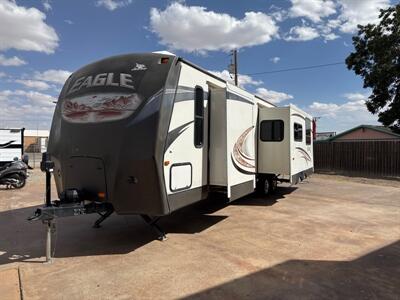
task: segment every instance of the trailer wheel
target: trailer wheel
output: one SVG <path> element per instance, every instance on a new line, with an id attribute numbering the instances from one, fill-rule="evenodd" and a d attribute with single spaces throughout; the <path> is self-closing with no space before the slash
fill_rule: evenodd
<path id="1" fill-rule="evenodd" d="M 276 189 L 277 183 L 277 181 L 270 177 L 261 177 L 258 179 L 257 186 L 257 190 L 261 195 L 265 195 L 266 196 L 274 193 Z"/>
<path id="2" fill-rule="evenodd" d="M 271 179 L 270 186 L 271 184 L 271 193 L 275 193 L 277 189 L 277 185 L 278 183 L 276 179 Z"/>

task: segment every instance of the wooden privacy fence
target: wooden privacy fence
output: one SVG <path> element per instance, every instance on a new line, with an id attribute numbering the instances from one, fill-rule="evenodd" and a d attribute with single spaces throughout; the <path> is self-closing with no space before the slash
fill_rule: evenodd
<path id="1" fill-rule="evenodd" d="M 332 172 L 340 174 L 349 175 L 369 177 L 400 177 L 400 140 L 395 141 L 365 141 L 343 142 L 318 142 L 314 144 L 314 164 L 316 172 Z"/>

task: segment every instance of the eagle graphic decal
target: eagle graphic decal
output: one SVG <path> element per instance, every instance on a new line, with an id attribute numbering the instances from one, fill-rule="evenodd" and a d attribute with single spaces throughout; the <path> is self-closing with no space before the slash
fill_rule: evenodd
<path id="1" fill-rule="evenodd" d="M 117 120 L 125 118 L 134 113 L 143 101 L 139 95 L 135 93 L 129 94 L 112 94 L 108 93 L 99 95 L 95 94 L 81 96 L 71 99 L 65 99 L 62 105 L 62 115 L 65 120 L 74 123 L 91 123 Z"/>

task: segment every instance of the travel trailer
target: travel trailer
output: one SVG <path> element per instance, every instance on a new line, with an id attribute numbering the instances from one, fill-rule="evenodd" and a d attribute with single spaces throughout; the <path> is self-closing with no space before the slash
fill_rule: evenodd
<path id="1" fill-rule="evenodd" d="M 11 129 L 7 128 L 2 128 L 4 129 L 0 129 L 0 165 L 3 165 L 7 163 L 12 162 L 15 158 L 22 159 L 23 152 L 24 132 L 24 128 Z"/>
<path id="2" fill-rule="evenodd" d="M 313 172 L 312 117 L 295 106 L 279 107 L 248 92 L 181 58 L 169 53 L 146 53 L 122 55 L 104 59 L 86 66 L 73 73 L 66 82 L 59 97 L 53 119 L 47 150 L 42 163 L 42 169 L 53 173 L 60 200 L 55 204 L 48 201 L 49 210 L 45 207 L 37 211 L 33 219 L 42 219 L 100 211 L 105 212 L 97 225 L 114 211 L 119 214 L 135 214 L 154 217 L 163 216 L 207 197 L 212 193 L 222 194 L 230 202 L 258 190 L 265 193 L 272 193 L 278 182 L 286 181 L 295 184 Z"/>

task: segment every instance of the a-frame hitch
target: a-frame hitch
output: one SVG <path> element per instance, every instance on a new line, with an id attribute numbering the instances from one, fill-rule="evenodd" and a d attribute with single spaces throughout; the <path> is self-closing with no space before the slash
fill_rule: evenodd
<path id="1" fill-rule="evenodd" d="M 51 251 L 52 247 L 52 234 L 56 231 L 55 220 L 56 218 L 82 215 L 87 214 L 97 213 L 101 216 L 94 224 L 95 229 L 101 226 L 99 225 L 114 212 L 113 206 L 109 203 L 105 202 L 96 202 L 92 201 L 86 204 L 79 197 L 78 191 L 74 190 L 66 190 L 64 199 L 60 200 L 51 201 L 51 175 L 53 171 L 54 165 L 47 153 L 42 154 L 41 169 L 46 175 L 46 202 L 44 207 L 38 208 L 32 216 L 27 219 L 30 221 L 40 220 L 47 225 L 46 246 L 46 262 L 52 262 L 52 255 Z"/>

